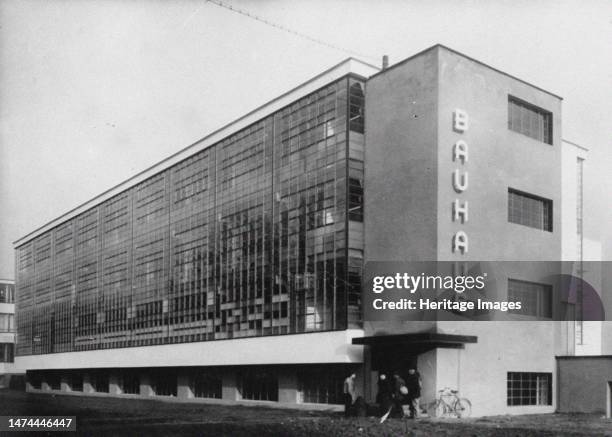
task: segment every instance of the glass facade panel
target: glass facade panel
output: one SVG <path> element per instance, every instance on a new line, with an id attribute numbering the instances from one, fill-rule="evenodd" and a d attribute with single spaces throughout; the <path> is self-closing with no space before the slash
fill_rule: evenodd
<path id="1" fill-rule="evenodd" d="M 45 379 L 51 390 L 60 390 L 61 388 L 61 376 L 60 372 L 56 372 L 52 371 L 51 372 L 47 372 L 46 375 Z"/>
<path id="2" fill-rule="evenodd" d="M 345 366 L 331 366 L 315 366 L 302 369 L 298 372 L 299 391 L 301 398 L 301 402 L 307 403 L 344 404 L 343 393 L 343 387 L 344 381 L 349 371 Z"/>
<path id="3" fill-rule="evenodd" d="M 359 326 L 363 240 L 363 82 L 347 76 L 287 106 L 61 224 L 17 248 L 17 274 L 19 315 L 17 354 L 22 355 L 187 342 L 341 329 Z"/>
<path id="4" fill-rule="evenodd" d="M 43 372 L 39 371 L 28 371 L 27 374 L 27 381 L 32 387 L 36 389 L 42 389 Z"/>
<path id="5" fill-rule="evenodd" d="M 256 368 L 244 369 L 239 375 L 239 391 L 242 399 L 272 401 L 278 401 L 278 378 L 276 372 L 268 368 Z"/>
<path id="6" fill-rule="evenodd" d="M 83 378 L 82 374 L 77 371 L 75 371 L 69 374 L 69 381 L 70 389 L 73 391 L 83 391 Z"/>
<path id="7" fill-rule="evenodd" d="M 123 370 L 121 373 L 120 380 L 121 392 L 124 394 L 140 394 L 140 379 L 139 372 L 132 370 Z"/>
<path id="8" fill-rule="evenodd" d="M 222 398 L 222 378 L 221 374 L 213 369 L 204 369 L 199 371 L 193 376 L 191 385 L 194 397 L 199 398 Z"/>
<path id="9" fill-rule="evenodd" d="M 177 374 L 175 370 L 165 369 L 158 369 L 160 370 L 151 371 L 149 375 L 151 379 L 151 387 L 156 396 L 177 396 Z"/>
<path id="10" fill-rule="evenodd" d="M 92 387 L 96 392 L 103 393 L 109 393 L 109 378 L 107 372 L 100 370 L 90 373 L 90 380 Z"/>

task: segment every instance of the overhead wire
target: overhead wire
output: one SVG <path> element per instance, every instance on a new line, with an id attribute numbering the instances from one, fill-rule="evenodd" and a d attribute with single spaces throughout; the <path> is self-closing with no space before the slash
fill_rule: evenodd
<path id="1" fill-rule="evenodd" d="M 379 61 L 378 57 L 371 55 L 360 53 L 322 40 L 292 29 L 286 26 L 278 24 L 227 3 L 220 0 L 206 0 L 210 3 L 233 12 L 247 17 L 290 34 L 303 38 L 317 44 L 355 56 L 372 60 L 376 62 Z"/>

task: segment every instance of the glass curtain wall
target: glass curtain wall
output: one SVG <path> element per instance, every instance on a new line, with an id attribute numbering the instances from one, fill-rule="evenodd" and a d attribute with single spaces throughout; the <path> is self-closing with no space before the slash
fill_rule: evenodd
<path id="1" fill-rule="evenodd" d="M 90 209 L 17 248 L 18 354 L 22 355 L 161 344 L 344 329 L 359 326 L 363 237 L 363 82 L 347 76 L 311 94 Z"/>

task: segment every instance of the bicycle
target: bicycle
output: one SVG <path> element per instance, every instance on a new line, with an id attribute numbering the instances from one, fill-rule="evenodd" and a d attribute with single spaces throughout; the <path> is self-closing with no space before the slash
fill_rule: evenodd
<path id="1" fill-rule="evenodd" d="M 471 402 L 466 398 L 460 398 L 458 395 L 458 391 L 447 387 L 438 391 L 439 395 L 438 399 L 435 402 L 434 407 L 435 417 L 458 417 L 456 418 L 468 417 L 471 413 Z"/>

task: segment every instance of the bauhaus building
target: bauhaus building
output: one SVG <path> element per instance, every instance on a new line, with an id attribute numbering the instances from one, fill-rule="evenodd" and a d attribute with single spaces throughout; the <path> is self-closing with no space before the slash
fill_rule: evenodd
<path id="1" fill-rule="evenodd" d="M 341 404 L 342 380 L 355 370 L 359 392 L 370 402 L 376 394 L 376 378 L 383 367 L 416 365 L 424 378 L 423 401 L 429 403 L 444 386 L 457 388 L 472 401 L 474 415 L 555 411 L 557 407 L 557 356 L 576 353 L 574 328 L 550 320 L 550 286 L 520 278 L 507 278 L 507 296 L 531 295 L 520 322 L 463 322 L 390 323 L 365 321 L 362 295 L 363 267 L 369 261 L 561 260 L 563 252 L 561 98 L 439 44 L 383 70 L 353 59 L 343 62 L 16 241 L 17 327 L 16 365 L 27 370 L 29 390 L 111 396 L 163 396 L 186 400 L 215 399 L 303 404 Z M 455 159 L 456 144 L 465 156 Z"/>

